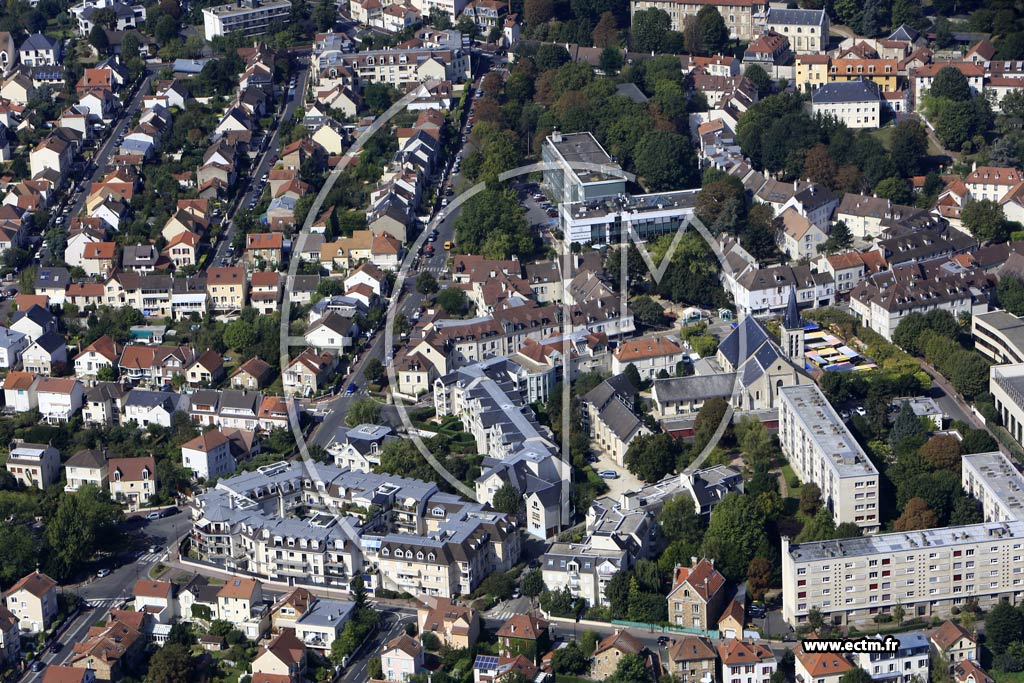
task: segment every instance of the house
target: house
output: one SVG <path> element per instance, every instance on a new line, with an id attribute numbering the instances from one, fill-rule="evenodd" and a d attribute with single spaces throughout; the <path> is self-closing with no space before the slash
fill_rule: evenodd
<path id="1" fill-rule="evenodd" d="M 830 22 L 827 10 L 801 9 L 786 9 L 769 7 L 764 22 L 767 30 L 779 33 L 788 38 L 791 47 L 796 54 L 818 55 L 825 52 L 829 45 Z"/>
<path id="2" fill-rule="evenodd" d="M 738 594 L 737 598 L 732 599 L 719 618 L 717 626 L 721 637 L 726 638 L 734 638 L 742 636 L 746 620 L 745 607 L 744 609 L 745 596 Z"/>
<path id="3" fill-rule="evenodd" d="M 151 273 L 155 271 L 158 265 L 160 258 L 160 254 L 155 245 L 149 244 L 139 244 L 137 245 L 128 245 L 124 247 L 122 255 L 122 268 L 127 271 L 133 271 L 141 273 Z"/>
<path id="4" fill-rule="evenodd" d="M 862 652 L 854 654 L 854 661 L 863 669 L 869 673 L 874 681 L 892 683 L 911 683 L 916 680 L 929 680 L 930 664 L 930 651 L 929 640 L 921 631 L 892 634 L 900 642 L 895 650 Z M 868 637 L 881 641 L 882 635 Z"/>
<path id="5" fill-rule="evenodd" d="M 76 492 L 84 485 L 94 485 L 102 491 L 107 490 L 109 468 L 105 451 L 94 449 L 84 449 L 77 452 L 64 463 L 66 484 L 64 491 L 69 492 Z"/>
<path id="6" fill-rule="evenodd" d="M 157 490 L 156 467 L 153 455 L 133 458 L 112 458 L 108 460 L 109 474 L 109 484 L 111 497 L 119 502 L 127 505 L 129 510 L 135 510 L 147 506 Z"/>
<path id="7" fill-rule="evenodd" d="M 35 571 L 23 577 L 4 593 L 4 601 L 7 608 L 18 620 L 20 629 L 34 634 L 46 631 L 58 613 L 57 591 L 58 583 L 45 574 Z"/>
<path id="8" fill-rule="evenodd" d="M 26 334 L 0 326 L 0 368 L 5 369 L 13 369 L 19 366 L 23 350 L 27 347 L 29 342 Z"/>
<path id="9" fill-rule="evenodd" d="M 717 646 L 721 667 L 721 680 L 726 681 L 742 680 L 746 683 L 769 683 L 772 674 L 777 668 L 777 660 L 769 645 L 758 642 L 749 643 L 739 639 L 730 639 L 719 642 Z"/>
<path id="10" fill-rule="evenodd" d="M 132 423 L 139 427 L 144 428 L 152 424 L 167 427 L 172 426 L 174 413 L 187 409 L 188 401 L 187 397 L 168 391 L 156 391 L 134 388 L 129 391 L 123 402 L 120 422 L 123 427 Z"/>
<path id="11" fill-rule="evenodd" d="M 39 32 L 29 35 L 18 48 L 18 62 L 26 67 L 47 66 L 55 66 L 61 64 L 61 42 L 57 39 L 51 38 Z"/>
<path id="12" fill-rule="evenodd" d="M 186 370 L 185 376 L 188 383 L 192 386 L 204 385 L 208 386 L 218 383 L 225 375 L 224 361 L 222 355 L 212 350 L 209 350 L 197 358 Z"/>
<path id="13" fill-rule="evenodd" d="M 5 406 L 17 413 L 24 413 L 38 408 L 38 398 L 37 391 L 39 378 L 36 374 L 18 371 L 9 371 L 3 382 Z"/>
<path id="14" fill-rule="evenodd" d="M 590 674 L 592 678 L 604 680 L 614 674 L 622 658 L 627 655 L 635 655 L 642 656 L 646 648 L 640 640 L 623 630 L 617 630 L 600 641 L 594 651 Z"/>
<path id="15" fill-rule="evenodd" d="M 25 335 L 29 343 L 49 332 L 57 332 L 57 324 L 55 316 L 48 310 L 34 303 L 25 311 L 18 311 L 13 314 L 10 328 Z"/>
<path id="16" fill-rule="evenodd" d="M 254 610 L 258 609 L 263 601 L 262 584 L 254 579 L 236 577 L 231 579 L 220 588 L 217 594 L 217 617 L 238 626 L 251 621 Z"/>
<path id="17" fill-rule="evenodd" d="M 990 677 L 975 661 L 967 660 L 957 665 L 954 669 L 953 674 L 954 679 L 959 683 L 996 683 L 994 678 Z"/>
<path id="18" fill-rule="evenodd" d="M 82 383 L 73 378 L 63 378 L 41 377 L 36 387 L 39 411 L 43 419 L 50 424 L 65 423 L 83 406 L 84 391 Z"/>
<path id="19" fill-rule="evenodd" d="M 473 667 L 473 677 L 474 683 L 493 683 L 504 679 L 513 680 L 513 677 L 520 676 L 527 681 L 536 681 L 539 676 L 548 677 L 538 667 L 537 665 L 522 655 L 511 657 L 484 655 L 477 655 Z"/>
<path id="20" fill-rule="evenodd" d="M 21 484 L 27 487 L 32 487 L 43 489 L 57 482 L 59 478 L 60 468 L 60 455 L 58 450 L 48 444 L 34 444 L 18 440 L 13 443 L 5 463 L 6 470 Z"/>
<path id="21" fill-rule="evenodd" d="M 690 635 L 682 635 L 673 641 L 668 650 L 666 665 L 670 673 L 682 683 L 715 683 L 718 657 L 715 648 L 707 638 Z"/>
<path id="22" fill-rule="evenodd" d="M 197 265 L 201 239 L 199 235 L 193 232 L 185 230 L 173 236 L 161 252 L 161 257 L 167 260 L 177 268 Z"/>
<path id="23" fill-rule="evenodd" d="M 499 654 L 506 657 L 513 657 L 521 654 L 533 662 L 537 662 L 539 657 L 547 650 L 550 644 L 549 625 L 547 621 L 530 614 L 516 614 L 505 621 L 496 632 L 498 643 Z"/>
<path id="24" fill-rule="evenodd" d="M 474 646 L 480 634 L 481 624 L 479 614 L 470 607 L 456 604 L 454 600 L 427 596 L 423 596 L 424 605 L 418 608 L 417 615 L 420 633 L 433 633 L 439 640 L 442 645 L 457 649 L 467 649 Z"/>
<path id="25" fill-rule="evenodd" d="M 85 382 L 92 382 L 99 379 L 99 371 L 104 368 L 110 368 L 112 375 L 125 346 L 104 335 L 84 348 L 75 358 L 75 377 Z"/>
<path id="26" fill-rule="evenodd" d="M 337 362 L 336 358 L 330 354 L 326 353 L 317 354 L 313 349 L 306 349 L 287 365 L 282 376 L 284 392 L 286 396 L 310 396 L 322 390 L 328 382 Z"/>
<path id="27" fill-rule="evenodd" d="M 666 335 L 623 340 L 612 355 L 612 374 L 617 375 L 624 372 L 630 364 L 638 371 L 642 380 L 653 379 L 663 374 L 668 375 L 676 374 L 677 367 L 685 355 L 680 346 Z"/>
<path id="28" fill-rule="evenodd" d="M 246 243 L 245 262 L 250 268 L 275 270 L 283 261 L 283 232 L 271 232 L 269 233 L 250 233 L 246 235 Z"/>
<path id="29" fill-rule="evenodd" d="M 168 624 L 178 616 L 177 611 L 178 603 L 175 597 L 175 584 L 169 581 L 157 581 L 146 579 L 142 579 L 135 582 L 132 592 L 134 599 L 134 609 L 138 612 L 145 612 L 152 616 L 157 623 Z"/>
<path id="30" fill-rule="evenodd" d="M 72 653 L 69 660 L 71 667 L 92 671 L 98 681 L 119 681 L 127 671 L 134 670 L 140 662 L 147 640 L 141 631 L 143 619 L 137 619 L 138 613 L 128 611 L 112 610 L 110 619 L 103 625 L 90 627 L 84 639 L 72 645 Z M 134 623 L 127 623 L 127 619 L 132 619 Z"/>
<path id="31" fill-rule="evenodd" d="M 307 344 L 318 351 L 339 353 L 346 348 L 352 346 L 354 340 L 359 334 L 359 328 L 354 319 L 331 311 L 310 325 L 304 333 L 304 338 Z"/>
<path id="32" fill-rule="evenodd" d="M 253 357 L 238 367 L 229 378 L 229 383 L 232 388 L 237 389 L 258 391 L 264 388 L 274 380 L 271 366 L 258 357 Z"/>
<path id="33" fill-rule="evenodd" d="M 630 443 L 638 436 L 651 432 L 634 413 L 631 407 L 635 398 L 636 388 L 632 386 L 625 374 L 618 374 L 603 382 L 583 397 L 583 406 L 585 410 L 585 421 L 592 445 L 610 456 L 612 460 L 621 466 Z"/>
<path id="34" fill-rule="evenodd" d="M 408 635 L 403 633 L 386 644 L 380 656 L 384 680 L 389 681 L 406 681 L 413 677 L 425 672 L 424 661 L 424 650 L 419 642 Z"/>
<path id="35" fill-rule="evenodd" d="M 844 674 L 854 668 L 853 664 L 846 658 L 840 654 L 828 652 L 806 652 L 801 645 L 795 649 L 795 670 L 797 679 L 809 683 L 838 683 Z"/>
<path id="36" fill-rule="evenodd" d="M 239 313 L 246 306 L 248 289 L 244 268 L 237 266 L 230 266 L 226 267 L 212 267 L 207 270 L 207 292 L 209 296 L 211 312 L 217 314 Z"/>
<path id="37" fill-rule="evenodd" d="M 676 566 L 672 589 L 667 597 L 669 620 L 673 625 L 708 631 L 716 623 L 725 606 L 725 577 L 715 569 L 713 559 L 702 558 L 699 562 L 693 557 L 692 567 Z"/>
<path id="38" fill-rule="evenodd" d="M 117 245 L 113 242 L 102 241 L 86 244 L 82 250 L 81 267 L 87 274 L 95 277 L 106 278 L 112 273 L 116 264 L 115 259 Z"/>
<path id="39" fill-rule="evenodd" d="M 183 375 L 194 360 L 194 353 L 191 348 L 182 346 L 150 346 L 138 344 L 129 344 L 124 348 L 118 364 L 120 376 L 129 381 L 154 387 L 159 387 L 172 381 L 175 375 Z"/>
<path id="40" fill-rule="evenodd" d="M 128 392 L 127 388 L 113 382 L 98 382 L 85 393 L 85 402 L 83 406 L 83 418 L 86 424 L 110 426 L 119 422 L 122 401 Z"/>
<path id="41" fill-rule="evenodd" d="M 814 258 L 818 252 L 818 247 L 826 241 L 827 233 L 798 212 L 794 207 L 790 207 L 783 211 L 777 220 L 778 232 L 777 242 L 780 249 L 794 260 Z"/>
<path id="42" fill-rule="evenodd" d="M 63 336 L 53 332 L 48 332 L 38 338 L 22 352 L 22 363 L 25 371 L 48 377 L 54 373 L 61 374 L 68 364 L 67 348 Z"/>
<path id="43" fill-rule="evenodd" d="M 294 630 L 296 637 L 308 648 L 316 649 L 322 652 L 330 650 L 335 640 L 339 638 L 345 625 L 350 618 L 355 608 L 355 603 L 350 601 L 318 598 L 304 588 L 295 588 L 278 600 L 271 608 L 271 623 L 274 630 L 280 632 L 286 629 Z"/>
<path id="44" fill-rule="evenodd" d="M 969 660 L 978 661 L 979 657 L 978 641 L 973 635 L 957 623 L 947 620 L 930 634 L 929 639 L 931 650 L 941 661 L 948 662 L 951 674 L 959 664 Z"/>
<path id="45" fill-rule="evenodd" d="M 252 679 L 253 683 L 257 683 L 262 680 L 268 683 L 301 683 L 306 667 L 306 649 L 304 645 L 292 629 L 284 629 L 281 633 L 274 637 L 265 647 L 261 647 L 251 665 L 253 675 Z"/>
<path id="46" fill-rule="evenodd" d="M 39 142 L 37 146 L 32 149 L 29 155 L 30 170 L 33 178 L 37 178 L 46 175 L 47 170 L 56 172 L 61 179 L 68 173 L 74 153 L 72 145 L 60 136 L 51 134 Z"/>

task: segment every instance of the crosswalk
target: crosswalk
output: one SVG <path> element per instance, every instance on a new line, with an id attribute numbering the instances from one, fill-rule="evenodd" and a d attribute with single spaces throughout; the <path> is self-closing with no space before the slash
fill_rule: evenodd
<path id="1" fill-rule="evenodd" d="M 125 598 L 123 597 L 116 597 L 114 598 L 90 599 L 87 598 L 86 601 L 90 606 L 100 614 L 104 613 L 110 609 L 124 602 Z"/>
<path id="2" fill-rule="evenodd" d="M 166 554 L 166 551 L 162 550 L 159 552 L 152 552 L 141 555 L 136 561 L 136 564 L 144 565 L 152 563 L 158 560 Z"/>
<path id="3" fill-rule="evenodd" d="M 500 620 L 504 621 L 507 620 L 513 616 L 521 613 L 513 610 L 507 610 L 503 611 L 492 611 L 485 613 L 488 618 Z"/>

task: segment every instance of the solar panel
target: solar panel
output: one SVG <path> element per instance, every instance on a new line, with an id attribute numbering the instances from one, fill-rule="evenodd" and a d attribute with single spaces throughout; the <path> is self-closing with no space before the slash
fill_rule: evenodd
<path id="1" fill-rule="evenodd" d="M 474 663 L 474 668 L 476 669 L 491 670 L 496 668 L 498 663 L 498 656 L 478 655 Z"/>

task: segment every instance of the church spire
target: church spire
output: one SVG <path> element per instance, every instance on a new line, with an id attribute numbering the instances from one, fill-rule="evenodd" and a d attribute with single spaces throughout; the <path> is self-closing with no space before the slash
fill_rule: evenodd
<path id="1" fill-rule="evenodd" d="M 796 293 L 795 287 L 791 287 L 790 294 L 785 313 L 783 317 L 782 324 L 783 328 L 788 329 L 795 329 L 802 328 L 802 323 L 797 304 Z"/>

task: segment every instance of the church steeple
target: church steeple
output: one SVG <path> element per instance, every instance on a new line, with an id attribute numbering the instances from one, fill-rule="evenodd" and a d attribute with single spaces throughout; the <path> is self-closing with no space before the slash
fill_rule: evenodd
<path id="1" fill-rule="evenodd" d="M 804 347 L 804 331 L 803 324 L 797 304 L 796 289 L 792 286 L 786 309 L 782 319 L 781 334 L 782 349 L 788 359 L 801 368 L 805 368 Z"/>

